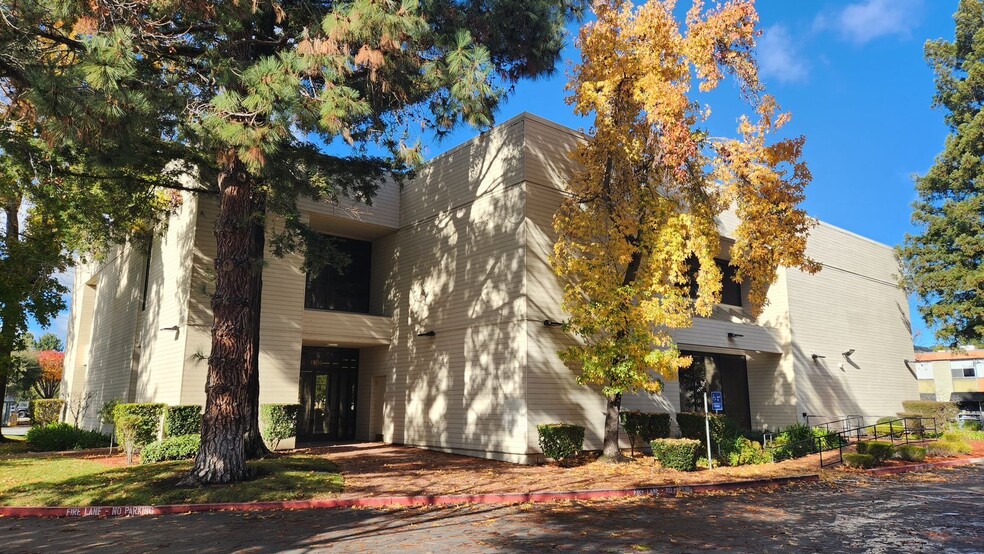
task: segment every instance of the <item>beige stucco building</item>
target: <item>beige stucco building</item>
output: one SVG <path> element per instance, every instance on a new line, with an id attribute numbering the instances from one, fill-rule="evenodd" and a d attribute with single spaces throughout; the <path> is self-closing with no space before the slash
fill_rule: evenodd
<path id="1" fill-rule="evenodd" d="M 554 237 L 551 222 L 572 164 L 567 156 L 580 137 L 573 130 L 524 113 L 434 159 L 405 187 L 383 186 L 371 207 L 346 201 L 336 205 L 301 203 L 312 227 L 335 237 L 353 261 L 343 275 L 305 276 L 299 257 L 268 258 L 263 280 L 260 375 L 262 403 L 303 403 L 300 440 L 380 440 L 519 462 L 533 461 L 540 453 L 535 425 L 546 422 L 580 423 L 586 427 L 586 448 L 600 447 L 605 400 L 598 391 L 579 386 L 556 354 L 571 340 L 561 328 L 543 323 L 566 318 L 560 307 L 560 284 L 547 263 Z M 662 394 L 627 397 L 625 408 L 674 412 L 684 410 L 702 388 L 724 391 L 725 412 L 752 428 L 773 428 L 810 417 L 894 415 L 902 400 L 918 398 L 917 382 L 903 361 L 913 358 L 906 297 L 896 284 L 898 267 L 891 248 L 821 222 L 811 234 L 807 254 L 824 265 L 816 276 L 782 268 L 763 314 L 753 319 L 743 308 L 745 290 L 732 285 L 712 317 L 673 333 L 682 350 L 695 353 L 695 370 L 680 381 L 668 381 Z M 92 393 L 94 407 L 112 398 L 180 404 L 203 403 L 210 324 L 209 305 L 216 205 L 211 197 L 185 194 L 183 204 L 147 252 L 128 244 L 100 263 L 77 270 L 63 389 L 73 394 Z M 727 259 L 734 219 L 721 219 L 722 261 Z M 85 424 L 97 426 L 95 410 L 90 411 Z"/>

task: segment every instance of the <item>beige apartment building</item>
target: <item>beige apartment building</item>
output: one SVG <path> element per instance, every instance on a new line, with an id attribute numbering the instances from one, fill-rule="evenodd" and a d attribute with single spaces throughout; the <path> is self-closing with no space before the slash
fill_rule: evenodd
<path id="1" fill-rule="evenodd" d="M 353 262 L 340 274 L 304 275 L 299 257 L 268 258 L 263 281 L 260 375 L 262 403 L 302 403 L 297 441 L 377 440 L 518 462 L 532 462 L 540 456 L 536 426 L 549 421 L 585 425 L 587 448 L 600 448 L 605 400 L 597 390 L 579 386 L 556 354 L 572 340 L 562 328 L 544 322 L 562 321 L 561 285 L 547 263 L 554 239 L 551 223 L 572 166 L 568 154 L 580 138 L 575 131 L 525 113 L 435 158 L 405 187 L 383 186 L 371 207 L 346 201 L 336 205 L 301 203 L 312 227 L 334 237 Z M 904 363 L 913 356 L 906 296 L 896 285 L 897 264 L 891 248 L 821 222 L 812 232 L 807 253 L 824 265 L 817 275 L 781 269 L 764 314 L 754 319 L 744 310 L 746 288 L 728 282 L 714 315 L 673 333 L 680 348 L 695 355 L 694 369 L 667 384 L 661 395 L 637 395 L 624 400 L 626 409 L 674 412 L 693 410 L 702 390 L 723 391 L 724 411 L 748 427 L 773 429 L 800 420 L 854 415 L 871 416 L 895 415 L 902 400 L 919 398 L 916 380 Z M 216 204 L 210 196 L 184 194 L 184 203 L 149 248 L 126 245 L 100 263 L 77 270 L 63 389 L 73 394 L 92 393 L 95 407 L 110 399 L 175 404 L 203 403 L 211 318 L 209 310 Z M 721 263 L 725 268 L 735 220 L 721 219 Z M 89 411 L 86 426 L 98 426 L 95 410 Z"/>
<path id="2" fill-rule="evenodd" d="M 984 411 L 984 350 L 967 347 L 949 350 L 916 353 L 913 368 L 916 375 L 921 399 L 948 402 L 957 402 L 963 410 L 978 412 Z"/>

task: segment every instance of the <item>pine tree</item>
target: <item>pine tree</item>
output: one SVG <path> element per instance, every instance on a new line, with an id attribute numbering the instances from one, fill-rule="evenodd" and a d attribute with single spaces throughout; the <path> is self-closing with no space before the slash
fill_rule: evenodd
<path id="1" fill-rule="evenodd" d="M 608 0 L 595 3 L 597 21 L 584 27 L 579 40 L 582 58 L 569 85 L 576 114 L 593 117 L 593 130 L 574 155 L 582 168 L 567 187 L 570 194 L 553 219 L 558 238 L 552 259 L 555 272 L 565 280 L 564 308 L 572 315 L 566 326 L 583 340 L 560 354 L 577 372 L 578 383 L 600 386 L 607 400 L 603 454 L 607 459 L 619 460 L 618 425 L 622 394 L 640 391 L 659 392 L 663 379 L 672 378 L 692 360 L 679 354 L 668 330 L 691 325 L 694 316 L 707 316 L 720 299 L 722 274 L 715 261 L 721 247 L 716 218 L 731 207 L 740 218 L 730 256 L 737 280 L 749 283 L 749 299 L 753 312 L 763 305 L 779 266 L 816 270 L 815 264 L 803 256 L 811 221 L 799 206 L 811 175 L 801 157 L 803 138 L 767 142 L 771 135 L 788 120 L 772 98 L 762 93 L 753 56 L 758 18 L 751 0 L 733 0 L 708 10 L 695 0 L 683 25 L 673 16 L 674 1 L 652 0 L 638 7 L 628 0 Z M 691 98 L 694 79 L 701 94 L 711 91 L 729 74 L 757 113 L 759 122 L 740 119 L 737 139 L 714 139 L 700 126 L 708 114 Z M 696 265 L 697 299 L 690 298 L 689 272 Z"/>
<path id="2" fill-rule="evenodd" d="M 29 96 L 46 139 L 86 154 L 86 171 L 106 181 L 116 168 L 146 166 L 168 169 L 177 180 L 183 170 L 219 197 L 212 347 L 210 352 L 201 447 L 190 480 L 206 483 L 236 481 L 246 478 L 245 452 L 259 446 L 257 365 L 262 269 L 268 214 L 275 214 L 285 223 L 272 240 L 273 251 L 305 250 L 308 267 L 319 267 L 324 253 L 312 247 L 323 242 L 305 225 L 295 203 L 299 195 L 327 201 L 344 194 L 369 202 L 381 179 L 401 174 L 421 158 L 412 130 L 422 126 L 443 134 L 461 122 L 481 127 L 490 125 L 496 107 L 512 81 L 549 73 L 558 59 L 566 20 L 580 11 L 583 0 L 528 1 L 504 0 L 354 0 L 342 3 L 146 1 L 128 2 L 50 2 L 60 25 L 35 31 L 37 37 L 58 44 L 70 61 L 54 72 L 39 72 Z M 113 190 L 145 191 L 148 182 L 119 180 Z M 352 154 L 332 155 L 308 139 L 314 135 L 340 153 L 347 142 Z"/>
<path id="3" fill-rule="evenodd" d="M 956 33 L 953 42 L 940 39 L 926 42 L 925 54 L 935 73 L 936 90 L 933 105 L 945 111 L 944 119 L 950 131 L 944 148 L 927 174 L 915 179 L 919 200 L 914 203 L 913 221 L 920 229 L 918 233 L 907 235 L 899 252 L 904 263 L 906 284 L 920 297 L 919 310 L 930 328 L 935 328 L 936 338 L 943 343 L 984 345 L 984 199 L 984 55 L 984 0 L 962 0 L 955 15 Z"/>

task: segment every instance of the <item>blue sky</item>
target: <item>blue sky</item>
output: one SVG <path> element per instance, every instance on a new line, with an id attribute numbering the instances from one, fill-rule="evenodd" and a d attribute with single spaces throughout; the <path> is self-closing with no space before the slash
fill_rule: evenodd
<path id="1" fill-rule="evenodd" d="M 953 38 L 953 16 L 958 0 L 896 0 L 818 1 L 760 0 L 757 4 L 763 31 L 758 50 L 762 78 L 784 108 L 794 115 L 787 132 L 807 136 L 805 155 L 814 176 L 804 205 L 813 217 L 892 246 L 900 243 L 906 233 L 914 230 L 910 222 L 911 202 L 916 199 L 911 175 L 925 173 L 942 147 L 947 131 L 942 122 L 943 113 L 931 109 L 934 75 L 923 59 L 923 45 L 927 39 Z M 499 122 L 526 111 L 578 129 L 589 124 L 575 117 L 565 102 L 566 65 L 577 58 L 572 44 L 564 52 L 565 61 L 552 78 L 520 83 L 497 115 Z M 726 84 L 707 100 L 714 111 L 708 126 L 715 135 L 732 135 L 736 119 L 743 110 Z M 464 127 L 440 142 L 427 143 L 427 157 L 434 156 L 475 135 L 476 131 Z M 916 344 L 929 345 L 935 341 L 911 303 Z M 63 313 L 49 329 L 64 339 L 68 313 Z M 31 330 L 37 337 L 45 331 L 33 325 Z"/>

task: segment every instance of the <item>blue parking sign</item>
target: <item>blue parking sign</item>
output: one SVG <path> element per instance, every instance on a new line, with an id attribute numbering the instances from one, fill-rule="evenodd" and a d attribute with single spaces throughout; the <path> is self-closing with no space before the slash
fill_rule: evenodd
<path id="1" fill-rule="evenodd" d="M 720 391 L 711 391 L 710 394 L 712 409 L 715 412 L 723 412 L 723 393 Z"/>

